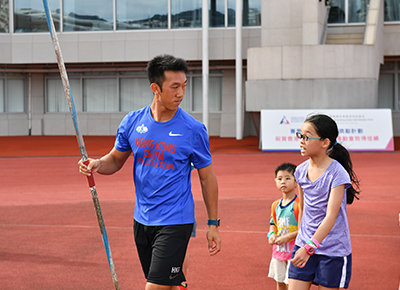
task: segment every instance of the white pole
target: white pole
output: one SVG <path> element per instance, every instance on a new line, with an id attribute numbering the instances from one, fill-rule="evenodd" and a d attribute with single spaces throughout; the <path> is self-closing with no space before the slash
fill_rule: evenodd
<path id="1" fill-rule="evenodd" d="M 28 82 L 28 112 L 29 132 L 29 136 L 32 135 L 32 78 L 31 73 L 29 73 Z"/>
<path id="2" fill-rule="evenodd" d="M 235 63 L 236 67 L 236 139 L 239 140 L 243 139 L 243 130 L 242 126 L 243 120 L 243 111 L 242 88 L 242 0 L 236 0 L 236 12 L 235 16 L 236 26 L 236 59 Z"/>
<path id="3" fill-rule="evenodd" d="M 202 94 L 203 98 L 203 122 L 208 130 L 209 124 L 209 41 L 209 37 L 208 33 L 209 27 L 209 17 L 208 0 L 203 0 L 202 3 L 202 80 L 203 90 Z"/>

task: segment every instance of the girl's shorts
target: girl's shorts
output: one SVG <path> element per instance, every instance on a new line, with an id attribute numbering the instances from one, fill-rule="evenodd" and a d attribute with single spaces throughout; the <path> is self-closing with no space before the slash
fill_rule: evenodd
<path id="1" fill-rule="evenodd" d="M 268 277 L 273 279 L 277 282 L 282 283 L 289 284 L 288 276 L 288 272 L 290 261 L 284 261 L 273 258 L 271 258 L 270 266 L 269 271 Z"/>
<path id="2" fill-rule="evenodd" d="M 351 278 L 352 258 L 351 254 L 345 257 L 337 257 L 314 254 L 308 260 L 304 268 L 299 268 L 290 263 L 289 270 L 289 279 L 293 279 L 305 281 L 313 281 L 313 284 L 319 285 L 330 288 L 343 288 L 347 289 Z M 293 250 L 292 255 L 292 259 L 299 248 L 296 244 Z"/>

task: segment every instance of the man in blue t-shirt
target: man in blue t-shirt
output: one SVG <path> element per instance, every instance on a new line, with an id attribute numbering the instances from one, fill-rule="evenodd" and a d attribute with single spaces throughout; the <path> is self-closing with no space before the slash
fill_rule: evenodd
<path id="1" fill-rule="evenodd" d="M 137 111 L 130 112 L 122 121 L 118 129 L 115 144 L 111 152 L 99 159 L 89 159 L 88 167 L 79 161 L 80 172 L 85 175 L 97 172 L 101 174 L 112 174 L 119 171 L 132 153 L 134 158 L 133 173 L 135 188 L 134 235 L 138 253 L 147 282 L 145 290 L 175 290 L 185 278 L 182 272 L 182 265 L 195 219 L 193 198 L 191 190 L 191 162 L 198 171 L 204 200 L 207 209 L 209 226 L 207 234 L 209 251 L 212 256 L 221 250 L 221 240 L 218 228 L 219 224 L 218 213 L 218 188 L 216 176 L 213 170 L 207 131 L 205 126 L 179 107 L 184 97 L 187 82 L 186 73 L 188 69 L 186 62 L 182 59 L 167 55 L 161 55 L 154 58 L 148 63 L 147 72 L 154 98 L 151 104 Z"/>

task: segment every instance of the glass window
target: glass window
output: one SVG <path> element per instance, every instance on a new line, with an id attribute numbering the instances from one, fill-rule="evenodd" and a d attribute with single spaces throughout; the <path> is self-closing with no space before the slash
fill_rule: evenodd
<path id="1" fill-rule="evenodd" d="M 117 78 L 112 78 L 106 79 L 100 78 L 102 79 L 84 79 L 83 85 L 84 87 L 83 91 L 84 109 L 85 112 L 117 112 L 119 108 L 118 107 L 118 98 L 116 97 L 117 87 Z"/>
<path id="2" fill-rule="evenodd" d="M 5 102 L 4 93 L 4 79 L 0 79 L 0 112 L 4 112 L 4 100 Z"/>
<path id="3" fill-rule="evenodd" d="M 394 92 L 394 74 L 381 74 L 379 78 L 378 99 L 378 108 L 387 108 L 394 109 L 393 104 L 394 104 L 393 100 Z"/>
<path id="4" fill-rule="evenodd" d="M 366 17 L 369 1 L 370 0 L 348 0 L 349 9 L 348 10 L 348 22 L 351 23 L 365 22 L 366 21 Z"/>
<path id="5" fill-rule="evenodd" d="M 47 112 L 69 112 L 69 108 L 68 104 L 61 79 L 47 79 Z M 76 111 L 81 113 L 82 109 L 82 99 L 80 89 L 80 79 L 69 79 L 69 82 L 72 95 Z"/>
<path id="6" fill-rule="evenodd" d="M 63 0 L 64 6 L 64 21 L 63 23 L 64 27 L 64 31 L 98 31 L 113 30 L 113 0 Z"/>
<path id="7" fill-rule="evenodd" d="M 147 78 L 137 78 L 133 79 L 129 78 L 120 78 L 120 111 L 127 112 L 140 109 L 148 105 L 152 102 L 153 98 L 153 94 L 150 88 L 149 82 Z"/>
<path id="8" fill-rule="evenodd" d="M 44 9 L 42 1 L 32 0 L 14 0 L 14 33 L 35 32 L 47 32 L 49 31 Z M 60 0 L 49 0 L 48 3 L 49 4 L 55 26 L 57 31 L 60 31 Z"/>
<path id="9" fill-rule="evenodd" d="M 330 9 L 328 20 L 328 23 L 345 23 L 345 10 L 346 12 L 345 4 L 345 0 L 331 0 L 329 1 Z"/>
<path id="10" fill-rule="evenodd" d="M 171 28 L 185 28 L 202 27 L 202 0 L 171 0 Z"/>
<path id="11" fill-rule="evenodd" d="M 225 25 L 225 0 L 210 0 L 210 5 L 209 22 L 209 26 L 212 27 L 224 27 Z"/>
<path id="12" fill-rule="evenodd" d="M 260 26 L 261 24 L 261 0 L 243 0 L 243 26 Z"/>
<path id="13" fill-rule="evenodd" d="M 398 0 L 385 0 L 384 3 L 384 20 L 387 21 L 400 21 L 400 1 Z"/>
<path id="14" fill-rule="evenodd" d="M 220 112 L 222 107 L 222 77 L 213 77 L 209 76 L 209 112 Z M 203 88 L 202 83 L 202 77 L 193 77 L 193 111 L 199 112 L 203 112 L 203 97 L 202 92 Z"/>
<path id="15" fill-rule="evenodd" d="M 242 7 L 243 11 L 243 15 L 242 24 L 244 27 L 247 26 L 260 26 L 261 24 L 261 0 L 243 0 Z M 228 0 L 228 26 L 232 27 L 236 25 L 235 22 L 236 0 Z"/>
<path id="16" fill-rule="evenodd" d="M 6 102 L 7 106 L 7 112 L 12 113 L 21 113 L 25 111 L 25 90 L 24 85 L 25 83 L 23 79 L 8 79 L 7 82 L 7 98 Z"/>
<path id="17" fill-rule="evenodd" d="M 123 0 L 117 0 L 116 4 L 117 8 L 117 30 L 140 29 L 168 29 L 168 0 L 150 0 L 142 1 L 139 5 L 133 1 Z"/>
<path id="18" fill-rule="evenodd" d="M 0 0 L 0 33 L 3 32 L 9 32 L 9 1 L 7 0 Z"/>
<path id="19" fill-rule="evenodd" d="M 191 80 L 192 78 L 189 77 L 189 75 L 187 76 L 187 80 L 186 91 L 184 97 L 180 105 L 181 108 L 187 112 L 189 112 L 193 111 L 192 108 L 192 103 Z"/>
<path id="20" fill-rule="evenodd" d="M 382 64 L 380 69 L 382 70 L 380 71 L 393 71 L 395 68 L 395 62 L 391 61 L 392 62 L 386 62 L 383 64 Z"/>
<path id="21" fill-rule="evenodd" d="M 397 89 L 398 95 L 396 96 L 397 110 L 400 110 L 400 75 L 398 72 L 397 77 Z"/>
<path id="22" fill-rule="evenodd" d="M 235 26 L 236 8 L 236 0 L 228 0 L 228 26 L 230 27 Z"/>

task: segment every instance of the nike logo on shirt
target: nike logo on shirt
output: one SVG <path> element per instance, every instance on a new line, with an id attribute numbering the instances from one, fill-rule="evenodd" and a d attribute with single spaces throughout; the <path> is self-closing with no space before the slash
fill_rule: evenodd
<path id="1" fill-rule="evenodd" d="M 169 136 L 174 137 L 179 136 L 183 136 L 183 134 L 175 133 L 174 134 L 171 130 L 169 133 Z"/>

